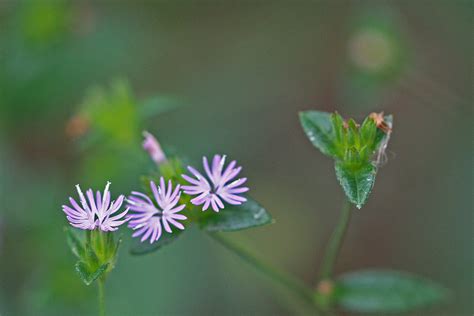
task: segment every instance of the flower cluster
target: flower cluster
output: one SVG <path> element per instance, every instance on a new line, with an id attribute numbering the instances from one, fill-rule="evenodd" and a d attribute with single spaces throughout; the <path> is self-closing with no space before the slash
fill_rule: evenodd
<path id="1" fill-rule="evenodd" d="M 203 157 L 203 165 L 205 176 L 197 170 L 191 166 L 186 167 L 192 175 L 181 175 L 188 185 L 177 184 L 174 188 L 170 179 L 167 184 L 162 176 L 157 187 L 154 181 L 150 181 L 151 197 L 141 192 L 133 191 L 127 199 L 122 194 L 114 201 L 110 202 L 111 198 L 109 190 L 110 182 L 107 182 L 103 195 L 98 191 L 95 196 L 90 188 L 86 193 L 88 200 L 87 201 L 79 186 L 76 186 L 79 196 L 80 206 L 74 199 L 70 198 L 71 207 L 63 204 L 63 209 L 70 224 L 75 227 L 85 230 L 115 231 L 121 225 L 128 221 L 128 227 L 135 231 L 131 237 L 140 237 L 141 242 L 148 240 L 150 244 L 158 241 L 162 235 L 163 228 L 167 233 L 172 233 L 172 226 L 184 231 L 185 227 L 181 222 L 188 218 L 180 213 L 187 207 L 181 200 L 182 191 L 187 195 L 196 196 L 189 201 L 195 206 L 202 206 L 202 211 L 207 211 L 211 207 L 216 213 L 225 208 L 225 203 L 232 205 L 239 205 L 248 200 L 240 194 L 247 192 L 249 188 L 242 185 L 247 181 L 247 178 L 237 178 L 242 168 L 238 166 L 235 160 L 225 166 L 226 155 L 214 155 L 211 165 L 206 157 Z M 143 146 L 155 163 L 159 165 L 167 161 L 159 143 L 150 133 L 145 132 Z M 126 199 L 127 208 L 119 214 L 115 215 L 122 205 Z"/>

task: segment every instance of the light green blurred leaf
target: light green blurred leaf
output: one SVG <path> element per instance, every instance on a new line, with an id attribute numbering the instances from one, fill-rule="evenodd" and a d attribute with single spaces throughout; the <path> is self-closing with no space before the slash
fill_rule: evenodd
<path id="1" fill-rule="evenodd" d="M 108 263 L 104 264 L 100 266 L 96 269 L 92 271 L 92 270 L 87 264 L 82 261 L 78 261 L 75 267 L 76 271 L 79 275 L 83 282 L 87 285 L 89 285 L 102 275 L 107 269 L 108 265 Z"/>
<path id="2" fill-rule="evenodd" d="M 80 116 L 85 117 L 90 125 L 90 132 L 93 138 L 114 142 L 123 146 L 132 146 L 137 144 L 141 138 L 139 130 L 139 125 L 136 101 L 129 84 L 126 80 L 118 79 L 113 82 L 108 90 L 101 87 L 95 87 L 89 90 L 81 107 L 81 111 Z M 93 135 L 95 133 L 99 135 Z"/>
<path id="3" fill-rule="evenodd" d="M 365 270 L 342 275 L 337 281 L 337 292 L 335 300 L 338 306 L 347 311 L 363 313 L 379 313 L 388 312 L 397 313 L 404 312 L 441 302 L 447 298 L 449 293 L 447 290 L 431 281 L 418 276 L 403 272 L 387 270 Z"/>
<path id="4" fill-rule="evenodd" d="M 59 0 L 44 0 L 42 1 L 23 1 L 28 3 L 22 7 L 20 20 L 21 30 L 25 38 L 30 45 L 46 46 L 60 39 L 69 33 L 71 28 L 73 8 L 69 1 Z"/>
<path id="5" fill-rule="evenodd" d="M 252 199 L 248 199 L 248 201 L 241 205 L 232 206 L 228 205 L 222 210 L 216 213 L 214 212 L 200 220 L 201 227 L 210 232 L 229 231 L 233 231 L 256 227 L 272 223 L 273 221 L 271 216 L 265 209 Z"/>

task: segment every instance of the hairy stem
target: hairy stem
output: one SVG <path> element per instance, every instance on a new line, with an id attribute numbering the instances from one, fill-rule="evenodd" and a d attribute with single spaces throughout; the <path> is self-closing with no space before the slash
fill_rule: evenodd
<path id="1" fill-rule="evenodd" d="M 99 310 L 99 316 L 105 316 L 105 279 L 101 277 L 97 280 L 98 282 L 98 292 Z"/>
<path id="2" fill-rule="evenodd" d="M 220 233 L 210 233 L 209 235 L 230 251 L 232 252 L 251 265 L 259 271 L 269 277 L 274 282 L 284 287 L 296 296 L 308 303 L 315 309 L 312 290 L 299 280 L 288 274 L 279 270 L 260 259 L 243 247 Z"/>
<path id="3" fill-rule="evenodd" d="M 337 257 L 339 253 L 350 221 L 351 215 L 351 203 L 347 200 L 345 200 L 341 212 L 339 221 L 335 229 L 332 234 L 323 259 L 320 272 L 320 280 L 328 279 L 332 277 L 334 267 Z"/>

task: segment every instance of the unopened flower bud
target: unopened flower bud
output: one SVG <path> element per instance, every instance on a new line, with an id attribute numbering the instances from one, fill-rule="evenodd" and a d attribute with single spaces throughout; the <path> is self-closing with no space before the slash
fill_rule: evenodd
<path id="1" fill-rule="evenodd" d="M 144 130 L 143 134 L 144 138 L 145 138 L 142 144 L 143 148 L 148 152 L 152 160 L 158 165 L 166 161 L 166 157 L 159 143 L 155 137 L 150 133 Z"/>

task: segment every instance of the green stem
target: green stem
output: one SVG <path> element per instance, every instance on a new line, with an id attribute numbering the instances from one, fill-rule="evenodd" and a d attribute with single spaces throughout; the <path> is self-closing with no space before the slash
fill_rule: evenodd
<path id="1" fill-rule="evenodd" d="M 311 304 L 314 309 L 313 294 L 310 288 L 297 279 L 290 275 L 277 269 L 250 253 L 247 249 L 231 240 L 220 233 L 210 233 L 209 235 L 230 251 L 234 253 L 262 273 L 268 276 L 273 281 L 286 288 L 295 295 L 305 301 Z"/>
<path id="2" fill-rule="evenodd" d="M 99 309 L 99 316 L 105 316 L 105 279 L 101 277 L 97 280 L 98 282 L 98 291 Z"/>
<path id="3" fill-rule="evenodd" d="M 341 212 L 340 218 L 338 223 L 335 229 L 332 234 L 324 256 L 320 272 L 320 280 L 328 279 L 332 277 L 334 267 L 338 254 L 340 251 L 348 226 L 351 216 L 351 203 L 347 200 L 345 200 Z"/>

